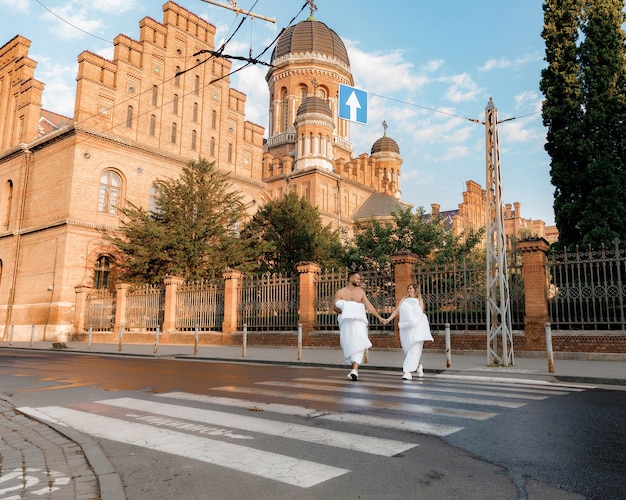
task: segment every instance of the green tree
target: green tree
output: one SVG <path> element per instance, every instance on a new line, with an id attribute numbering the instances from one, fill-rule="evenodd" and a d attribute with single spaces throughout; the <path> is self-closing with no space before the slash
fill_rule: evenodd
<path id="1" fill-rule="evenodd" d="M 158 283 L 167 275 L 177 275 L 189 280 L 217 277 L 229 264 L 229 260 L 236 257 L 241 248 L 232 228 L 246 215 L 240 195 L 232 190 L 229 175 L 218 170 L 215 165 L 204 160 L 192 161 L 184 167 L 179 179 L 156 180 L 155 210 L 151 212 L 129 203 L 128 207 L 121 210 L 125 217 L 122 228 L 122 236 L 115 239 L 115 243 L 124 255 L 121 278 L 131 282 Z"/>
<path id="2" fill-rule="evenodd" d="M 626 121 L 624 114 L 624 75 L 626 71 L 623 0 L 547 0 L 544 4 L 544 28 L 542 35 L 546 44 L 546 60 L 548 65 L 542 72 L 540 88 L 545 97 L 542 111 L 543 121 L 547 129 L 546 150 L 551 158 L 551 180 L 555 187 L 554 198 L 555 221 L 559 232 L 559 245 L 568 248 L 578 245 L 609 243 L 616 237 L 626 238 L 626 207 L 622 194 L 626 186 L 624 165 Z"/>
<path id="3" fill-rule="evenodd" d="M 247 250 L 247 255 L 254 258 L 254 270 L 258 272 L 272 272 L 287 273 L 295 271 L 297 263 L 305 261 L 315 262 L 325 268 L 340 265 L 343 254 L 343 250 L 338 233 L 323 225 L 317 208 L 312 206 L 307 199 L 298 195 L 293 191 L 281 199 L 271 201 L 261 208 L 246 225 L 241 233 L 242 244 Z"/>
<path id="4" fill-rule="evenodd" d="M 484 230 L 476 231 L 467 231 L 461 235 L 455 236 L 445 229 L 443 220 L 439 218 L 433 219 L 425 215 L 423 208 L 419 208 L 415 213 L 408 209 L 395 212 L 391 219 L 370 221 L 358 225 L 356 229 L 352 244 L 347 253 L 347 265 L 354 264 L 370 268 L 383 267 L 391 264 L 391 255 L 403 252 L 410 252 L 423 259 L 432 259 L 442 261 L 460 258 L 470 253 L 484 234 Z"/>

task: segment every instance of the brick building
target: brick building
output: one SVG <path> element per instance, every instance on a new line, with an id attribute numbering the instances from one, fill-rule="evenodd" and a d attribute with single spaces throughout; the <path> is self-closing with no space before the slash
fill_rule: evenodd
<path id="1" fill-rule="evenodd" d="M 350 140 L 350 123 L 338 118 L 338 84 L 354 85 L 348 54 L 340 37 L 329 27 L 311 17 L 287 29 L 277 41 L 266 78 L 270 93 L 268 128 L 245 120 L 246 96 L 230 86 L 231 61 L 210 55 L 215 48 L 216 27 L 173 2 L 164 3 L 162 23 L 148 17 L 141 19 L 139 41 L 120 34 L 114 39 L 114 57 L 110 61 L 86 50 L 79 54 L 74 116 L 70 118 L 40 108 L 45 85 L 35 78 L 36 61 L 29 58 L 30 40 L 18 35 L 0 47 L 0 329 L 5 340 L 13 329 L 17 338 L 29 336 L 34 325 L 37 339 L 62 339 L 70 333 L 75 315 L 75 287 L 113 288 L 117 252 L 108 239 L 121 225 L 117 208 L 128 202 L 150 208 L 155 179 L 176 178 L 189 160 L 205 158 L 231 174 L 234 188 L 240 191 L 250 215 L 266 202 L 293 190 L 309 199 L 319 209 L 324 222 L 350 233 L 354 222 L 412 206 L 401 200 L 400 182 L 402 159 L 397 143 L 385 134 L 372 145 L 371 153 L 355 157 Z M 464 208 L 459 210 L 457 225 L 484 222 L 468 221 Z M 468 209 L 479 200 L 464 200 Z"/>

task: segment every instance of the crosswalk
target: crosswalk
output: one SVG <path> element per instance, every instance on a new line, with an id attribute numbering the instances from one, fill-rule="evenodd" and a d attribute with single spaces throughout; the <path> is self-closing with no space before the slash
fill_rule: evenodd
<path id="1" fill-rule="evenodd" d="M 303 443 L 362 454 L 391 457 L 401 454 L 419 445 L 418 435 L 446 436 L 460 431 L 471 422 L 489 420 L 504 411 L 514 411 L 531 402 L 567 395 L 590 388 L 571 385 L 556 385 L 534 381 L 493 379 L 486 377 L 429 376 L 410 382 L 400 382 L 396 373 L 365 371 L 358 383 L 346 381 L 339 372 L 330 370 L 327 376 L 297 378 L 293 381 L 264 380 L 249 386 L 232 385 L 209 387 L 204 394 L 174 392 L 156 395 L 151 399 L 121 397 L 65 406 L 50 406 L 25 410 L 51 422 L 68 426 L 88 435 L 188 458 L 304 488 L 308 488 L 350 472 L 348 468 L 290 455 L 284 451 L 290 446 L 275 446 L 279 441 Z M 372 428 L 396 430 L 400 439 L 376 437 L 377 432 Z"/>

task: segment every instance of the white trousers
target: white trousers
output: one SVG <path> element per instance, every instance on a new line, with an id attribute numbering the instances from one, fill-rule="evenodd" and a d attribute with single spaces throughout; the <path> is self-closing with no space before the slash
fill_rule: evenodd
<path id="1" fill-rule="evenodd" d="M 405 355 L 405 358 L 403 364 L 403 372 L 412 372 L 416 371 L 420 363 L 424 342 L 425 341 L 419 341 L 412 344 L 411 345 Z"/>

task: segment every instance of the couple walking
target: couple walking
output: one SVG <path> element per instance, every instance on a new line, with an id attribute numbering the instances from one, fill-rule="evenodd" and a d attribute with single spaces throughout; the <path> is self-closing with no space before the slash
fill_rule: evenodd
<path id="1" fill-rule="evenodd" d="M 382 318 L 369 301 L 360 285 L 360 275 L 356 272 L 350 272 L 347 279 L 348 283 L 345 287 L 337 291 L 334 302 L 334 310 L 339 314 L 338 319 L 340 330 L 340 342 L 346 361 L 352 368 L 348 375 L 348 379 L 358 380 L 358 366 L 363 363 L 365 350 L 372 346 L 367 334 L 367 327 L 368 323 L 366 311 L 372 313 L 381 323 L 386 324 L 399 315 L 399 325 L 401 343 L 405 356 L 403 364 L 403 380 L 412 380 L 412 372 L 417 372 L 418 376 L 423 376 L 423 368 L 420 362 L 424 341 L 433 341 L 427 317 L 424 313 L 424 303 L 416 284 L 409 284 L 407 288 L 407 296 L 402 299 L 397 307 L 388 318 Z"/>

